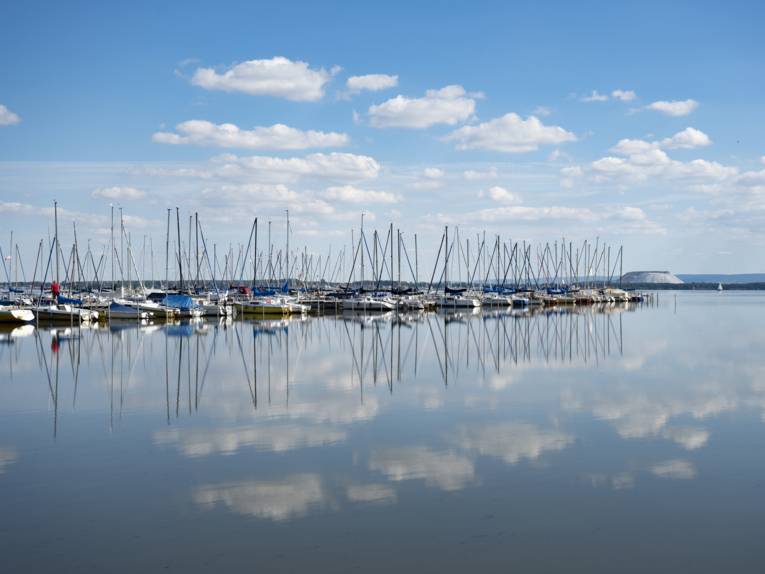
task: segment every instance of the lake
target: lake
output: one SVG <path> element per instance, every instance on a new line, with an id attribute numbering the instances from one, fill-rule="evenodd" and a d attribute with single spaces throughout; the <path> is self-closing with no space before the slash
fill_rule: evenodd
<path id="1" fill-rule="evenodd" d="M 654 304 L 467 315 L 337 316 L 258 322 L 204 322 L 181 325 L 117 325 L 78 329 L 6 329 L 0 332 L 0 570 L 4 572 L 255 572 L 481 572 L 761 572 L 765 566 L 765 294 L 754 292 L 661 292 Z"/>

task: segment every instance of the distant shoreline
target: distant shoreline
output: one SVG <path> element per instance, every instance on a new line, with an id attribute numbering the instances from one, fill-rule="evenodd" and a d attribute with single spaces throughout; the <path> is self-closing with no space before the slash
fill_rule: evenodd
<path id="1" fill-rule="evenodd" d="M 749 283 L 733 282 L 729 283 L 721 282 L 687 282 L 679 284 L 653 283 L 639 283 L 623 284 L 622 287 L 626 289 L 645 290 L 681 290 L 685 291 L 690 290 L 717 290 L 719 284 L 723 285 L 723 290 L 730 291 L 742 291 L 765 290 L 765 282 L 753 282 Z"/>

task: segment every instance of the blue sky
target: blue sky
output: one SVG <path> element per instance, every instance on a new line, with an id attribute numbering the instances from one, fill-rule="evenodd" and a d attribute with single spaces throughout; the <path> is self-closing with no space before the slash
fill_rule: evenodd
<path id="1" fill-rule="evenodd" d="M 294 219 L 294 242 L 320 254 L 347 243 L 363 209 L 380 229 L 391 221 L 411 235 L 418 231 L 424 249 L 436 246 L 443 224 L 458 225 L 467 238 L 481 231 L 534 242 L 599 236 L 612 244 L 625 244 L 627 268 L 667 268 L 677 272 L 762 272 L 765 219 L 765 146 L 762 141 L 763 73 L 762 8 L 759 3 L 615 3 L 399 2 L 331 2 L 127 4 L 49 2 L 6 5 L 0 38 L 0 243 L 12 229 L 28 252 L 50 228 L 49 208 L 54 197 L 94 243 L 102 242 L 110 203 L 123 205 L 132 234 L 163 241 L 166 207 L 200 212 L 210 237 L 222 245 L 246 241 L 252 216 L 280 221 L 288 207 Z"/>

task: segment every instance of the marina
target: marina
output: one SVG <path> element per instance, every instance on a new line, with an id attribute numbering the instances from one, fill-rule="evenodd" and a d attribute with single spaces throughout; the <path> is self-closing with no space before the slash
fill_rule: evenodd
<path id="1" fill-rule="evenodd" d="M 198 212 L 189 217 L 188 241 L 180 233 L 180 210 L 176 207 L 175 264 L 170 263 L 171 209 L 167 209 L 167 221 L 164 282 L 154 275 L 154 250 L 149 251 L 151 276 L 143 279 L 137 269 L 146 269 L 146 250 L 142 250 L 137 264 L 121 208 L 118 221 L 119 241 L 115 237 L 115 209 L 111 208 L 111 237 L 107 256 L 106 245 L 97 265 L 91 246 L 81 258 L 73 222 L 74 240 L 66 260 L 58 233 L 58 204 L 54 202 L 54 234 L 45 260 L 42 239 L 39 243 L 31 281 L 26 280 L 20 249 L 11 236 L 11 250 L 17 257 L 2 258 L 6 281 L 5 292 L 0 292 L 0 317 L 3 321 L 77 325 L 113 321 L 172 321 L 205 317 L 228 317 L 261 318 L 324 313 L 379 313 L 430 310 L 448 311 L 559 306 L 641 302 L 653 297 L 649 293 L 620 289 L 624 250 L 614 249 L 605 243 L 584 241 L 577 247 L 564 239 L 536 247 L 525 242 L 501 241 L 499 234 L 489 249 L 485 232 L 472 253 L 469 239 L 462 243 L 458 226 L 450 241 L 448 225 L 444 229 L 429 280 L 420 278 L 416 233 L 414 237 L 414 269 L 401 230 L 395 231 L 392 222 L 384 238 L 374 229 L 370 249 L 362 213 L 357 242 L 351 242 L 346 270 L 346 245 L 332 261 L 331 250 L 323 260 L 306 249 L 289 250 L 290 222 L 286 211 L 286 247 L 274 254 L 269 222 L 268 246 L 258 251 L 258 218 L 254 219 L 246 245 L 241 243 L 235 264 L 231 247 L 220 268 L 216 251 L 211 262 Z M 408 268 L 410 276 L 402 275 L 402 268 Z M 326 275 L 332 262 L 332 275 Z"/>

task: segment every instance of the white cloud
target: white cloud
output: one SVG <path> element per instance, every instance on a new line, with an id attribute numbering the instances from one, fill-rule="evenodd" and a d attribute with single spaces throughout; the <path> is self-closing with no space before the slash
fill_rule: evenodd
<path id="1" fill-rule="evenodd" d="M 541 145 L 554 145 L 577 140 L 576 135 L 558 126 L 547 126 L 534 116 L 530 116 L 525 120 L 513 112 L 503 116 L 475 126 L 465 126 L 456 130 L 446 137 L 446 141 L 456 141 L 458 149 L 481 149 L 515 153 L 534 151 Z"/>
<path id="2" fill-rule="evenodd" d="M 581 98 L 581 101 L 586 102 L 600 102 L 607 101 L 610 97 L 606 94 L 600 94 L 594 89 L 589 96 L 585 96 Z"/>
<path id="3" fill-rule="evenodd" d="M 667 115 L 678 117 L 687 115 L 693 112 L 698 106 L 698 102 L 692 99 L 686 99 L 688 100 L 676 101 L 656 101 L 646 106 L 647 109 L 658 111 Z"/>
<path id="4" fill-rule="evenodd" d="M 35 218 L 41 218 L 51 220 L 54 216 L 54 208 L 50 206 L 41 206 L 18 202 L 6 202 L 0 201 L 0 214 L 4 213 Z M 75 211 L 59 207 L 58 216 L 60 221 L 72 220 L 86 227 L 90 226 L 94 227 L 109 228 L 109 217 L 105 215 Z M 127 227 L 144 228 L 160 225 L 161 220 L 154 220 L 128 214 L 124 214 L 123 218 Z"/>
<path id="5" fill-rule="evenodd" d="M 696 128 L 688 127 L 670 137 L 655 141 L 649 141 L 637 139 L 622 139 L 610 150 L 623 155 L 629 155 L 646 154 L 663 148 L 670 149 L 690 149 L 698 147 L 709 146 L 712 142 L 708 135 Z"/>
<path id="6" fill-rule="evenodd" d="M 440 219 L 447 223 L 474 223 L 478 224 L 497 223 L 519 223 L 538 224 L 552 221 L 585 223 L 590 225 L 611 226 L 620 233 L 663 234 L 667 232 L 664 228 L 650 220 L 645 212 L 640 207 L 626 206 L 603 206 L 596 209 L 581 207 L 555 206 L 536 206 L 504 205 L 459 214 L 457 217 L 441 214 Z"/>
<path id="7" fill-rule="evenodd" d="M 660 478 L 677 479 L 681 479 L 685 480 L 695 478 L 697 473 L 695 468 L 691 462 L 683 459 L 675 459 L 657 463 L 651 467 L 651 472 L 656 476 Z"/>
<path id="8" fill-rule="evenodd" d="M 201 196 L 201 200 L 218 209 L 229 207 L 229 219 L 239 217 L 249 218 L 256 208 L 260 210 L 274 210 L 288 208 L 291 212 L 321 215 L 328 215 L 336 213 L 334 206 L 323 199 L 315 197 L 312 193 L 295 191 L 282 184 L 266 184 L 253 183 L 240 185 L 225 185 L 203 189 Z"/>
<path id="9" fill-rule="evenodd" d="M 692 127 L 688 127 L 672 136 L 661 141 L 661 146 L 666 148 L 675 149 L 688 149 L 710 145 L 712 142 L 708 135 L 701 131 Z"/>
<path id="10" fill-rule="evenodd" d="M 406 185 L 408 188 L 418 190 L 432 190 L 439 189 L 444 187 L 444 183 L 441 179 L 425 178 L 427 179 L 415 181 Z"/>
<path id="11" fill-rule="evenodd" d="M 485 195 L 495 201 L 505 203 L 516 203 L 520 202 L 520 198 L 517 194 L 512 192 L 501 186 L 492 186 L 486 191 Z"/>
<path id="12" fill-rule="evenodd" d="M 346 86 L 350 93 L 358 93 L 362 91 L 378 91 L 391 88 L 398 85 L 398 75 L 374 74 L 368 74 L 359 76 L 352 76 L 347 79 Z"/>
<path id="13" fill-rule="evenodd" d="M 548 107 L 544 106 L 538 106 L 533 110 L 532 114 L 537 116 L 544 117 L 550 116 L 552 114 L 552 110 Z"/>
<path id="14" fill-rule="evenodd" d="M 634 100 L 636 97 L 636 93 L 631 90 L 625 90 L 617 89 L 612 91 L 611 96 L 614 98 L 619 100 L 623 102 L 628 102 Z"/>
<path id="15" fill-rule="evenodd" d="M 578 177 L 582 175 L 584 170 L 579 166 L 568 166 L 561 169 L 561 174 L 567 177 Z"/>
<path id="16" fill-rule="evenodd" d="M 396 203 L 400 199 L 394 194 L 389 192 L 368 190 L 362 189 L 349 185 L 343 186 L 334 186 L 328 187 L 324 195 L 325 199 L 354 203 Z"/>
<path id="17" fill-rule="evenodd" d="M 732 166 L 728 166 L 712 161 L 697 159 L 685 162 L 672 159 L 663 148 L 683 148 L 688 149 L 711 144 L 710 138 L 704 133 L 694 128 L 686 128 L 670 137 L 654 141 L 648 141 L 637 139 L 622 139 L 610 150 L 618 155 L 603 157 L 590 163 L 586 171 L 596 181 L 603 181 L 620 178 L 633 181 L 644 181 L 651 177 L 660 177 L 670 179 L 711 179 L 717 182 L 734 178 L 738 175 L 738 169 Z M 562 182 L 565 186 L 571 184 L 571 176 Z"/>
<path id="18" fill-rule="evenodd" d="M 0 125 L 12 125 L 20 123 L 21 119 L 19 116 L 10 110 L 4 105 L 0 104 Z"/>
<path id="19" fill-rule="evenodd" d="M 230 176 L 257 177 L 265 179 L 288 180 L 293 180 L 304 177 L 315 177 L 352 180 L 377 178 L 380 172 L 380 165 L 373 157 L 348 153 L 334 152 L 328 154 L 316 153 L 301 157 L 284 158 L 267 156 L 250 156 L 246 157 L 228 156 L 219 159 L 219 175 Z"/>
<path id="20" fill-rule="evenodd" d="M 438 168 L 429 167 L 424 169 L 423 174 L 426 178 L 435 179 L 441 178 L 445 175 L 444 171 Z"/>
<path id="21" fill-rule="evenodd" d="M 560 172 L 562 177 L 561 176 L 560 185 L 565 188 L 569 189 L 573 187 L 576 179 L 582 176 L 584 173 L 583 169 L 579 166 L 566 166 L 568 167 L 561 168 Z"/>
<path id="22" fill-rule="evenodd" d="M 263 95 L 281 97 L 295 101 L 316 101 L 324 96 L 324 86 L 333 74 L 323 69 L 311 69 L 306 62 L 289 60 L 283 57 L 275 57 L 271 59 L 251 60 L 233 66 L 221 74 L 210 68 L 197 68 L 191 83 L 209 90 L 220 90 L 230 92 L 241 92 L 253 95 Z"/>
<path id="23" fill-rule="evenodd" d="M 485 222 L 518 221 L 535 222 L 553 220 L 591 221 L 595 220 L 595 214 L 588 208 L 579 208 L 556 206 L 535 207 L 527 206 L 508 206 L 506 207 L 496 207 L 476 211 L 462 216 L 466 218 Z"/>
<path id="24" fill-rule="evenodd" d="M 454 125 L 471 117 L 475 109 L 475 95 L 467 93 L 461 85 L 451 85 L 437 90 L 428 90 L 423 98 L 411 98 L 399 95 L 380 104 L 371 106 L 368 111 L 372 126 L 381 128 L 390 127 L 417 128 L 425 128 L 438 124 Z"/>
<path id="25" fill-rule="evenodd" d="M 350 139 L 346 134 L 334 132 L 305 131 L 277 123 L 268 127 L 257 127 L 252 130 L 244 130 L 233 124 L 216 124 L 203 120 L 190 120 L 176 125 L 176 131 L 180 133 L 162 132 L 155 133 L 152 138 L 155 142 L 175 145 L 188 144 L 232 148 L 267 149 L 280 149 L 285 150 L 324 147 L 334 147 L 346 145 Z"/>
<path id="26" fill-rule="evenodd" d="M 92 197 L 97 197 L 114 200 L 134 200 L 144 198 L 146 193 L 133 187 L 125 187 L 116 186 L 112 187 L 106 187 L 93 190 Z"/>
<path id="27" fill-rule="evenodd" d="M 498 175 L 496 167 L 492 167 L 487 170 L 482 171 L 478 170 L 467 170 L 462 173 L 465 179 L 470 181 L 488 179 L 496 179 Z"/>

